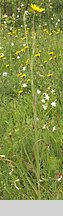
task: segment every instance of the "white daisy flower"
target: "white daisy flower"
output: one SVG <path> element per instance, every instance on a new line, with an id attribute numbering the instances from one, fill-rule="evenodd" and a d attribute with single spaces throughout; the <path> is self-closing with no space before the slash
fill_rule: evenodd
<path id="1" fill-rule="evenodd" d="M 56 127 L 54 125 L 52 131 L 54 132 L 56 129 Z"/>
<path id="2" fill-rule="evenodd" d="M 26 16 L 28 13 L 27 9 L 25 12 Z"/>
<path id="3" fill-rule="evenodd" d="M 18 14 L 20 12 L 20 8 L 17 8 Z"/>
<path id="4" fill-rule="evenodd" d="M 19 14 L 18 13 L 17 18 L 19 18 Z"/>
<path id="5" fill-rule="evenodd" d="M 7 77 L 8 73 L 7 72 L 3 72 L 2 75 L 3 77 Z"/>
<path id="6" fill-rule="evenodd" d="M 21 25 L 21 28 L 23 28 L 23 25 Z"/>
<path id="7" fill-rule="evenodd" d="M 6 21 L 4 21 L 4 24 L 6 24 Z"/>
<path id="8" fill-rule="evenodd" d="M 12 31 L 12 27 L 10 27 L 10 31 Z"/>
<path id="9" fill-rule="evenodd" d="M 0 46 L 0 51 L 3 47 Z"/>
<path id="10" fill-rule="evenodd" d="M 14 46 L 14 43 L 12 41 L 11 46 Z"/>
<path id="11" fill-rule="evenodd" d="M 24 66 L 23 69 L 24 72 L 26 70 L 26 66 Z"/>
<path id="12" fill-rule="evenodd" d="M 22 2 L 21 7 L 24 7 L 24 4 Z"/>
<path id="13" fill-rule="evenodd" d="M 13 12 L 12 16 L 14 17 L 15 15 Z"/>
<path id="14" fill-rule="evenodd" d="M 42 128 L 45 129 L 46 129 L 46 124 L 44 124 Z"/>
<path id="15" fill-rule="evenodd" d="M 40 77 L 44 77 L 44 75 L 40 74 L 39 75 Z"/>
<path id="16" fill-rule="evenodd" d="M 52 107 L 56 107 L 56 101 L 53 101 L 51 104 Z"/>
<path id="17" fill-rule="evenodd" d="M 43 103 L 45 103 L 45 100 L 43 99 L 40 101 Z"/>
<path id="18" fill-rule="evenodd" d="M 4 18 L 7 18 L 9 16 L 6 14 L 5 13 Z"/>
<path id="19" fill-rule="evenodd" d="M 60 22 L 60 19 L 58 19 L 58 22 Z"/>
<path id="20" fill-rule="evenodd" d="M 23 46 L 26 46 L 26 43 L 24 43 Z"/>
<path id="21" fill-rule="evenodd" d="M 37 93 L 38 95 L 42 93 L 41 92 L 38 88 L 37 90 Z"/>
<path id="22" fill-rule="evenodd" d="M 20 59 L 20 56 L 18 54 L 17 59 Z"/>
<path id="23" fill-rule="evenodd" d="M 53 22 L 53 17 L 51 19 Z"/>
<path id="24" fill-rule="evenodd" d="M 45 100 L 49 101 L 49 95 L 47 94 L 45 94 L 45 98 L 44 96 Z"/>
<path id="25" fill-rule="evenodd" d="M 42 104 L 43 109 L 46 110 L 47 110 L 47 105 Z"/>
<path id="26" fill-rule="evenodd" d="M 27 86 L 27 84 L 25 83 L 23 83 L 23 88 L 26 88 Z"/>
<path id="27" fill-rule="evenodd" d="M 55 90 L 53 89 L 52 88 L 51 93 L 55 93 Z"/>

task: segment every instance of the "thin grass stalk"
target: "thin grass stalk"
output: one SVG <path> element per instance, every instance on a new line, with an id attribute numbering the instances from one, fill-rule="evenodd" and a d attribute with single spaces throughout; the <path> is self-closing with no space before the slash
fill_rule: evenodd
<path id="1" fill-rule="evenodd" d="M 26 13 L 24 11 L 23 19 L 25 32 L 26 42 L 26 44 L 28 48 L 28 58 L 30 58 L 29 46 L 28 39 L 27 31 L 26 26 Z"/>
<path id="2" fill-rule="evenodd" d="M 34 73 L 33 69 L 34 65 L 34 57 L 36 46 L 36 39 L 35 24 L 35 11 L 34 13 L 33 20 L 33 24 L 32 39 L 33 39 L 32 46 L 32 53 L 30 65 L 31 75 L 31 87 L 32 91 L 33 103 L 33 107 L 34 121 L 35 136 L 35 145 L 34 152 L 36 163 L 36 171 L 37 181 L 38 193 L 38 197 L 39 201 L 41 196 L 40 195 L 40 186 L 39 182 L 40 176 L 40 169 L 39 154 L 39 150 L 38 139 L 38 135 L 37 131 L 38 133 L 37 128 L 37 113 L 36 106 L 37 102 L 36 99 L 36 95 L 34 83 Z"/>
<path id="3" fill-rule="evenodd" d="M 36 163 L 36 171 L 37 183 L 38 191 L 37 195 L 39 200 L 40 200 L 40 186 L 39 182 L 40 176 L 40 170 L 39 155 L 39 148 L 37 140 L 38 140 L 37 131 L 37 123 L 36 118 L 37 120 L 36 104 L 36 96 L 34 82 L 34 70 L 33 72 L 34 64 L 34 57 L 36 46 L 36 38 L 35 25 L 35 21 L 34 23 L 35 17 L 35 13 L 34 11 L 33 22 L 32 37 L 32 53 L 30 61 L 30 65 L 31 79 L 31 89 L 32 93 L 33 107 L 33 113 L 34 123 L 35 139 L 35 145 L 34 145 L 35 147 L 34 151 Z M 26 17 L 25 12 L 23 18 L 25 30 L 26 42 L 26 43 L 28 47 L 28 58 L 30 58 L 29 46 L 27 33 L 26 28 Z"/>
<path id="4" fill-rule="evenodd" d="M 1 6 L 0 8 L 0 26 L 1 24 Z"/>

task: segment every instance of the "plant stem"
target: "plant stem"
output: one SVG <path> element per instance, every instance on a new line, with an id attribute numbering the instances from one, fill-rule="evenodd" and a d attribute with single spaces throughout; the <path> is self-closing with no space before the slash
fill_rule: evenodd
<path id="1" fill-rule="evenodd" d="M 36 105 L 36 96 L 34 82 L 34 72 L 33 74 L 34 70 L 33 72 L 34 64 L 34 57 L 36 46 L 36 39 L 35 24 L 35 13 L 34 11 L 33 22 L 32 37 L 32 52 L 30 61 L 30 65 L 31 79 L 31 89 L 32 93 L 33 107 L 33 113 L 34 125 L 35 137 L 34 152 L 36 163 L 36 169 L 37 185 L 37 190 L 38 188 L 37 195 L 37 196 L 40 201 L 40 186 L 39 182 L 40 176 L 40 169 L 39 154 L 39 147 L 38 143 L 37 139 L 38 140 L 37 126 L 37 122 L 36 118 L 37 120 Z M 29 50 L 29 46 L 27 33 L 26 28 L 26 15 L 25 12 L 23 18 L 25 30 L 26 42 L 26 43 L 28 47 L 28 58 L 30 58 Z"/>

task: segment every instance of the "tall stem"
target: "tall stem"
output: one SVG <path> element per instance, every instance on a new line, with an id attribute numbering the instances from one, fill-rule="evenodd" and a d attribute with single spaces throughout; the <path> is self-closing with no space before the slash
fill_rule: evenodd
<path id="1" fill-rule="evenodd" d="M 35 25 L 35 21 L 34 23 L 35 19 L 35 13 L 34 11 L 33 22 L 32 37 L 32 52 L 30 61 L 30 65 L 31 79 L 31 89 L 32 93 L 33 107 L 33 115 L 34 123 L 35 139 L 34 152 L 36 164 L 36 169 L 37 185 L 37 190 L 38 188 L 37 194 L 39 201 L 40 199 L 40 186 L 39 182 L 40 176 L 40 169 L 39 154 L 39 148 L 38 141 L 37 126 L 37 118 L 36 103 L 36 96 L 34 82 L 34 59 L 36 58 L 34 58 L 36 46 L 36 38 Z M 25 13 L 23 18 L 25 29 L 26 43 L 28 47 L 28 57 L 30 58 L 29 46 L 27 33 L 26 28 L 26 17 Z"/>

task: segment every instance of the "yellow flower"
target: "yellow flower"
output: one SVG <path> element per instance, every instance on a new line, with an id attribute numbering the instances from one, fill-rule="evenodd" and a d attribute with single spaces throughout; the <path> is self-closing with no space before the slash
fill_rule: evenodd
<path id="1" fill-rule="evenodd" d="M 30 61 L 30 59 L 29 57 L 26 61 L 26 65 L 28 65 Z"/>
<path id="2" fill-rule="evenodd" d="M 19 40 L 22 41 L 23 41 L 27 38 L 25 37 L 24 37 Z"/>
<path id="3" fill-rule="evenodd" d="M 51 86 L 49 86 L 48 85 L 47 90 L 50 90 L 51 88 Z"/>
<path id="4" fill-rule="evenodd" d="M 44 60 L 44 64 L 47 63 L 47 60 Z"/>
<path id="5" fill-rule="evenodd" d="M 22 78 L 26 77 L 26 74 L 22 74 L 21 77 Z"/>
<path id="6" fill-rule="evenodd" d="M 47 28 L 46 28 L 42 30 L 44 31 L 43 32 L 49 33 Z"/>
<path id="7" fill-rule="evenodd" d="M 53 33 L 51 32 L 49 33 L 50 37 Z"/>
<path id="8" fill-rule="evenodd" d="M 30 78 L 27 80 L 27 83 L 31 81 Z"/>
<path id="9" fill-rule="evenodd" d="M 28 48 L 28 46 L 26 46 L 20 50 L 22 51 L 20 52 L 25 52 Z"/>
<path id="10" fill-rule="evenodd" d="M 23 90 L 19 90 L 18 93 L 18 94 L 22 94 L 23 92 Z"/>
<path id="11" fill-rule="evenodd" d="M 22 29 L 18 29 L 19 33 L 21 30 Z"/>
<path id="12" fill-rule="evenodd" d="M 16 30 L 14 30 L 13 32 L 12 30 L 12 35 L 16 35 Z"/>
<path id="13" fill-rule="evenodd" d="M 54 59 L 56 59 L 56 55 L 54 55 Z"/>
<path id="14" fill-rule="evenodd" d="M 54 58 L 50 57 L 49 60 L 50 61 Z"/>
<path id="15" fill-rule="evenodd" d="M 46 76 L 49 77 L 53 76 L 53 74 L 51 73 Z"/>
<path id="16" fill-rule="evenodd" d="M 27 28 L 26 31 L 27 35 L 29 32 L 29 28 Z"/>
<path id="17" fill-rule="evenodd" d="M 36 53 L 38 54 L 35 54 L 35 57 L 40 57 L 40 53 Z"/>
<path id="18" fill-rule="evenodd" d="M 10 131 L 9 134 L 10 138 L 12 135 L 12 133 Z"/>
<path id="19" fill-rule="evenodd" d="M 7 69 L 9 66 L 9 64 L 7 64 L 6 67 Z"/>
<path id="20" fill-rule="evenodd" d="M 17 52 L 16 50 L 16 55 L 19 55 L 21 51 L 19 49 Z"/>
<path id="21" fill-rule="evenodd" d="M 8 32 L 8 35 L 11 36 L 12 36 L 12 32 Z"/>
<path id="22" fill-rule="evenodd" d="M 15 60 L 14 56 L 13 58 L 12 56 L 12 60 Z"/>
<path id="23" fill-rule="evenodd" d="M 19 73 L 18 72 L 17 77 L 21 77 L 22 73 Z"/>
<path id="24" fill-rule="evenodd" d="M 47 54 L 52 55 L 55 53 L 52 51 Z"/>
<path id="25" fill-rule="evenodd" d="M 31 8 L 35 11 L 39 12 L 39 13 L 44 11 L 46 9 L 38 7 L 36 4 L 32 4 L 31 2 Z"/>

